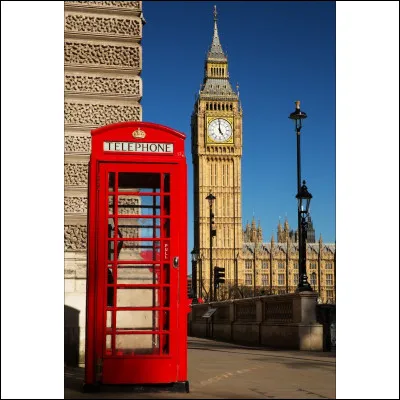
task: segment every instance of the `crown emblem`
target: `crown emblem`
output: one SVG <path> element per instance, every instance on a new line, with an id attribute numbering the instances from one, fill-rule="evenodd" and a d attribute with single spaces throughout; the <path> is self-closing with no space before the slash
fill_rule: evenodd
<path id="1" fill-rule="evenodd" d="M 135 138 L 145 138 L 146 134 L 144 131 L 139 128 L 133 132 L 132 135 Z"/>

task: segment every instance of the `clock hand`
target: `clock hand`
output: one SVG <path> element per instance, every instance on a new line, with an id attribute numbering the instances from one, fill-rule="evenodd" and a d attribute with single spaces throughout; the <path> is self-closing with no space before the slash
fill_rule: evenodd
<path id="1" fill-rule="evenodd" d="M 218 120 L 219 124 L 219 129 L 218 127 L 220 134 L 222 134 L 222 133 L 220 125 L 220 120 Z"/>

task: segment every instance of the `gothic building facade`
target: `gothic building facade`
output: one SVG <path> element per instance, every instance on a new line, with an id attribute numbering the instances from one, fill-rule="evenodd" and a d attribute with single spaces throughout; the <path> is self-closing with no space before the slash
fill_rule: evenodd
<path id="1" fill-rule="evenodd" d="M 65 332 L 66 357 L 78 350 L 75 362 L 84 363 L 86 303 L 86 272 L 88 165 L 91 149 L 91 138 L 90 131 L 95 128 L 116 122 L 129 121 L 141 121 L 142 115 L 141 101 L 142 93 L 142 81 L 140 76 L 142 68 L 142 50 L 141 46 L 143 19 L 141 1 L 64 1 L 64 92 L 65 96 L 64 113 L 64 162 L 65 166 L 64 179 L 64 234 Z"/>
<path id="2" fill-rule="evenodd" d="M 216 10 L 214 7 L 214 26 L 212 42 L 205 61 L 203 84 L 195 101 L 191 122 L 194 204 L 194 246 L 193 253 L 197 255 L 196 272 L 197 296 L 207 300 L 210 296 L 210 292 L 213 266 L 225 267 L 225 283 L 219 286 L 216 297 L 220 299 L 259 294 L 277 294 L 295 292 L 298 280 L 298 245 L 297 232 L 290 229 L 287 219 L 282 227 L 279 222 L 276 242 L 272 236 L 270 243 L 263 243 L 262 227 L 253 220 L 243 231 L 242 222 L 241 193 L 241 166 L 243 133 L 242 128 L 242 120 L 243 114 L 238 92 L 233 90 L 229 79 L 228 60 L 222 48 L 218 31 Z M 335 244 L 322 242 L 322 237 L 315 243 L 315 229 L 309 216 L 307 232 L 307 273 L 312 287 L 318 291 L 321 302 L 335 302 Z M 211 214 L 206 197 L 211 193 L 215 198 Z M 217 236 L 211 235 L 214 229 Z"/>

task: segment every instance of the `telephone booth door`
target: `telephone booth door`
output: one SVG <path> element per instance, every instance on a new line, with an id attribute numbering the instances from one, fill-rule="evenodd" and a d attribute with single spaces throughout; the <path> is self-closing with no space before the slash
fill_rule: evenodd
<path id="1" fill-rule="evenodd" d="M 182 313 L 186 313 L 185 302 L 181 295 L 186 292 L 186 272 L 180 268 L 187 266 L 182 253 L 182 249 L 186 252 L 186 229 L 182 229 L 182 223 L 186 225 L 186 215 L 182 216 L 182 211 L 186 212 L 186 195 L 182 196 L 182 182 L 186 192 L 186 180 L 181 177 L 182 167 L 176 163 L 142 162 L 155 160 L 143 158 L 137 162 L 127 162 L 122 155 L 118 163 L 116 159 L 96 162 L 96 195 L 90 228 L 94 239 L 92 279 L 88 279 L 88 304 L 88 311 L 87 350 L 85 378 L 86 383 L 125 384 L 173 383 L 187 381 L 186 344 L 186 316 L 182 319 Z"/>

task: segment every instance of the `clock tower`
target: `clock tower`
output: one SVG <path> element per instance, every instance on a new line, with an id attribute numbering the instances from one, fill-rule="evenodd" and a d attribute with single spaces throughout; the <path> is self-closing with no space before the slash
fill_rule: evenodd
<path id="1" fill-rule="evenodd" d="M 213 205 L 214 223 L 212 228 L 216 230 L 216 235 L 212 240 L 212 267 L 217 266 L 225 268 L 225 282 L 223 286 L 227 288 L 238 284 L 238 258 L 241 253 L 243 237 L 241 202 L 241 167 L 242 145 L 242 111 L 238 95 L 232 88 L 229 80 L 228 65 L 228 60 L 222 48 L 218 34 L 216 9 L 214 5 L 214 30 L 212 42 L 205 61 L 204 80 L 195 102 L 194 109 L 191 120 L 194 203 L 194 252 L 198 255 L 196 273 L 198 296 L 209 299 L 210 267 L 210 217 L 209 204 L 206 198 L 211 192 L 216 198 Z"/>

